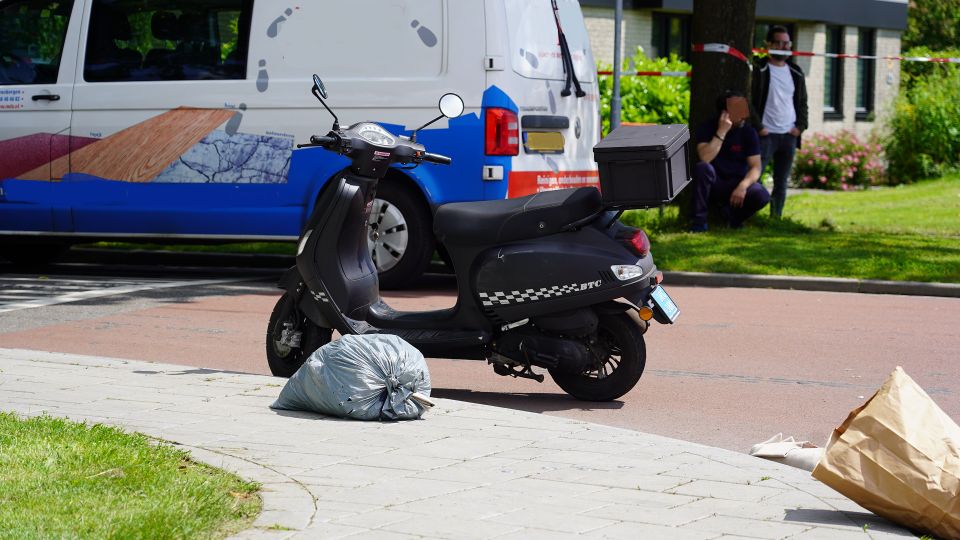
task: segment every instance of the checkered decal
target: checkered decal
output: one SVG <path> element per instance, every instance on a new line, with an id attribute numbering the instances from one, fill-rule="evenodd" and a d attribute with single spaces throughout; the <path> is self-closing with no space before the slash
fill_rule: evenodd
<path id="1" fill-rule="evenodd" d="M 325 303 L 329 303 L 330 299 L 327 297 L 326 293 L 321 291 L 322 292 L 313 292 L 313 296 L 315 300 L 320 301 Z"/>
<path id="2" fill-rule="evenodd" d="M 526 289 L 522 292 L 517 290 L 508 292 L 478 292 L 483 306 L 487 307 L 497 305 L 508 305 L 529 302 L 558 297 L 581 291 L 581 286 L 576 284 L 555 286 L 534 289 Z"/>

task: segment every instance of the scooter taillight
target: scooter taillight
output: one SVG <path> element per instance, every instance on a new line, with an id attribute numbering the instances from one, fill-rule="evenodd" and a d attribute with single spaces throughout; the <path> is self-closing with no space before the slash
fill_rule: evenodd
<path id="1" fill-rule="evenodd" d="M 648 237 L 642 229 L 636 229 L 619 238 L 632 252 L 641 257 L 646 256 L 650 250 L 650 242 Z"/>
<path id="2" fill-rule="evenodd" d="M 490 155 L 519 155 L 519 123 L 517 114 L 510 110 L 499 108 L 487 108 L 485 112 L 485 154 Z"/>

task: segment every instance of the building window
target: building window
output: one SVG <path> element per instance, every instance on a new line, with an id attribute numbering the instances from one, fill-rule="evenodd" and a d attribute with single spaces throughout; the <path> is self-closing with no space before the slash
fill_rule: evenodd
<path id="1" fill-rule="evenodd" d="M 857 66 L 856 110 L 856 120 L 871 120 L 874 106 L 874 82 L 876 61 L 872 59 L 859 59 Z M 858 54 L 862 56 L 874 56 L 876 52 L 876 30 L 869 28 L 860 28 L 858 32 Z"/>
<path id="2" fill-rule="evenodd" d="M 252 0 L 174 0 L 166 2 L 123 2 L 116 0 L 95 0 L 93 4 L 85 54 L 84 79 L 90 82 L 241 79 L 245 78 Z"/>
<path id="3" fill-rule="evenodd" d="M 0 85 L 55 84 L 57 79 L 65 36 L 73 4 L 73 1 L 35 0 L 14 0 L 0 6 Z M 16 97 L 18 107 L 22 107 L 20 97 Z M 5 96 L 6 101 L 14 100 L 14 97 Z M 4 103 L 5 107 L 14 103 Z"/>
<path id="4" fill-rule="evenodd" d="M 664 13 L 653 13 L 652 46 L 651 56 L 655 58 L 660 57 L 666 57 L 673 53 L 677 54 L 682 59 L 688 62 L 691 47 L 690 36 L 690 16 Z"/>
<path id="5" fill-rule="evenodd" d="M 843 118 L 842 106 L 843 92 L 843 59 L 827 57 L 825 61 L 824 84 L 824 120 L 834 120 Z M 844 35 L 842 26 L 826 26 L 826 42 L 825 53 L 843 54 L 843 39 Z"/>

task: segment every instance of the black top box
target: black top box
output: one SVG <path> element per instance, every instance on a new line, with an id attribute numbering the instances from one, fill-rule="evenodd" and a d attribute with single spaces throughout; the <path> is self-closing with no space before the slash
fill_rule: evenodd
<path id="1" fill-rule="evenodd" d="M 688 141 L 690 137 L 687 125 L 682 125 L 620 126 L 594 147 L 594 158 L 598 165 L 602 198 L 605 206 L 619 209 L 656 207 L 671 201 L 690 182 Z"/>

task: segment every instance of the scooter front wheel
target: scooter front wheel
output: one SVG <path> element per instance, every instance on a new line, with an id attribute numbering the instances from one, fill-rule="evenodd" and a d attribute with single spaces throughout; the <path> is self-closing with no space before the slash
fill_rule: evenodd
<path id="1" fill-rule="evenodd" d="M 590 346 L 597 360 L 586 370 L 580 373 L 573 373 L 556 369 L 549 370 L 551 377 L 565 392 L 578 399 L 586 401 L 611 401 L 620 397 L 628 392 L 637 384 L 644 370 L 646 354 L 643 333 L 631 317 L 625 313 L 614 315 L 600 315 L 596 339 Z"/>
<path id="2" fill-rule="evenodd" d="M 290 377 L 297 371 L 311 354 L 323 345 L 331 341 L 332 329 L 318 327 L 297 309 L 294 299 L 286 292 L 278 301 L 274 308 L 269 321 L 266 337 L 266 352 L 268 362 L 272 375 L 282 377 Z"/>

